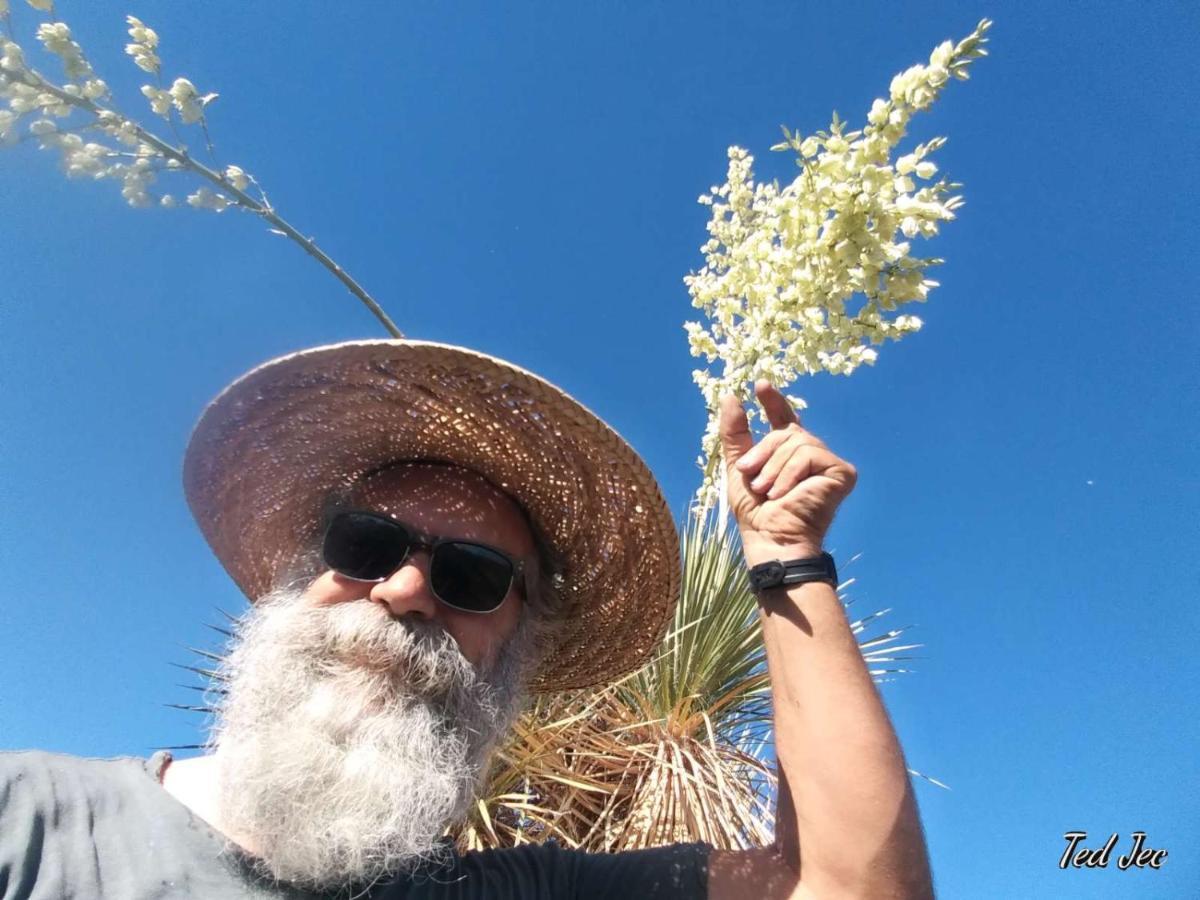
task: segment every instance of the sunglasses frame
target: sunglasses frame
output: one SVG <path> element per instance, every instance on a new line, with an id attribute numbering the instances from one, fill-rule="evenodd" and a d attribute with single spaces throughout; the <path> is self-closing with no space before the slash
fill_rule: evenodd
<path id="1" fill-rule="evenodd" d="M 504 605 L 519 577 L 525 589 L 525 562 L 498 548 L 478 541 L 434 536 L 385 514 L 363 509 L 342 509 L 329 516 L 322 537 L 322 561 L 339 576 L 355 582 L 377 584 L 388 580 L 408 562 L 415 550 L 426 550 L 430 556 L 430 591 L 440 603 L 458 612 L 476 615 L 489 615 L 498 611 Z M 474 610 L 461 607 L 442 598 L 432 586 L 432 570 L 434 554 L 439 547 L 448 544 L 466 545 L 481 548 L 496 554 L 506 560 L 512 568 L 510 580 L 499 603 L 493 608 L 486 610 Z M 397 567 L 384 577 L 369 579 L 356 577 L 344 574 L 331 566 L 325 558 L 325 543 L 338 518 L 344 515 L 363 516 L 384 522 L 399 529 L 408 536 L 408 546 Z"/>

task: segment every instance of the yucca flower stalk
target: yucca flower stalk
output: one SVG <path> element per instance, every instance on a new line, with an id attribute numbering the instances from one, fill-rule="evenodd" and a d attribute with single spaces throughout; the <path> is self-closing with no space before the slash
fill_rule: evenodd
<path id="1" fill-rule="evenodd" d="M 541 697 L 521 718 L 510 740 L 497 752 L 487 785 L 470 819 L 451 831 L 461 850 L 502 847 L 553 839 L 565 846 L 592 851 L 629 850 L 675 842 L 702 841 L 727 850 L 769 845 L 774 833 L 775 774 L 772 761 L 770 695 L 756 601 L 750 590 L 739 540 L 711 514 L 690 518 L 680 541 L 683 560 L 682 594 L 667 637 L 650 663 L 609 687 Z M 883 681 L 900 672 L 907 653 L 920 645 L 900 643 L 903 627 L 867 636 L 867 630 L 889 611 L 884 609 L 851 624 L 873 677 Z M 849 585 L 853 577 L 839 585 L 839 597 Z"/>
<path id="2" fill-rule="evenodd" d="M 106 82 L 98 77 L 66 22 L 42 20 L 35 33 L 43 49 L 63 66 L 63 81 L 48 77 L 29 63 L 24 49 L 15 39 L 9 0 L 0 1 L 0 98 L 9 108 L 0 108 L 0 148 L 34 140 L 42 150 L 57 151 L 67 177 L 120 182 L 122 196 L 131 207 L 173 209 L 180 205 L 179 192 L 185 192 L 185 205 L 220 213 L 232 207 L 251 213 L 267 222 L 271 233 L 291 239 L 343 284 L 375 316 L 393 338 L 404 335 L 372 296 L 325 252 L 281 216 L 255 178 L 239 165 L 200 162 L 183 141 L 180 129 L 199 127 L 210 157 L 216 157 L 206 118 L 207 106 L 219 97 L 215 92 L 201 93 L 189 79 L 178 76 L 167 86 L 162 78 L 159 34 L 133 15 L 125 17 L 131 42 L 124 47 L 135 66 L 155 79 L 140 88 L 153 114 L 163 119 L 170 136 L 155 132 L 119 109 Z M 27 5 L 39 13 L 56 14 L 51 0 L 27 0 Z M 175 193 L 156 190 L 160 178 L 178 183 Z"/>
<path id="3" fill-rule="evenodd" d="M 930 107 L 951 77 L 966 80 L 970 63 L 988 53 L 983 46 L 992 23 L 984 18 L 970 35 L 958 42 L 945 41 L 934 50 L 927 65 L 915 65 L 892 79 L 887 97 L 874 100 L 863 129 L 849 132 L 835 111 L 830 129 L 804 137 L 783 127 L 785 140 L 770 149 L 794 151 L 801 174 L 785 187 L 754 182 L 752 155 L 738 146 L 729 147 L 727 181 L 698 199 L 711 208 L 703 269 L 684 278 L 694 306 L 704 311 L 708 323 L 685 322 L 691 354 L 722 365 L 717 375 L 701 368 L 692 372 L 710 413 L 697 463 L 703 474 L 694 510 L 699 514 L 724 498 L 718 429 L 720 398 L 730 392 L 745 402 L 754 379 L 764 378 L 783 391 L 803 374 L 830 373 L 849 375 L 863 363 L 874 365 L 878 353 L 866 343 L 878 345 L 918 331 L 923 323 L 914 315 L 885 315 L 910 301 L 923 302 L 937 283 L 924 274 L 943 260 L 912 256 L 911 238 L 936 236 L 941 222 L 953 220 L 964 199 L 953 193 L 962 186 L 939 178 L 931 155 L 946 142 L 940 137 L 918 145 L 893 161 L 891 156 L 906 133 L 911 116 Z M 846 304 L 858 295 L 863 305 L 852 314 Z M 793 407 L 807 408 L 802 397 L 788 395 Z M 750 419 L 762 418 L 752 407 Z"/>

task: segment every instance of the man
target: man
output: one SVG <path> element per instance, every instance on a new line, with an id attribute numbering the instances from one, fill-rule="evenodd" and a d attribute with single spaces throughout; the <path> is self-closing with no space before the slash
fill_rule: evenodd
<path id="1" fill-rule="evenodd" d="M 754 445 L 741 404 L 724 397 L 721 425 L 730 503 L 758 591 L 775 707 L 775 740 L 780 773 L 776 845 L 740 853 L 687 844 L 620 854 L 583 854 L 545 845 L 455 856 L 440 835 L 471 806 L 491 751 L 515 717 L 525 694 L 606 682 L 642 664 L 664 632 L 679 590 L 678 534 L 656 482 L 634 450 L 588 410 L 546 381 L 499 359 L 452 346 L 414 341 L 362 341 L 316 348 L 265 363 L 227 388 L 202 415 L 187 450 L 183 472 L 189 505 L 216 556 L 254 604 L 221 671 L 222 696 L 209 754 L 190 760 L 85 760 L 43 753 L 0 754 L 0 898 L 144 898 L 153 897 L 624 898 L 924 897 L 933 894 L 923 838 L 902 754 L 835 595 L 836 574 L 821 542 L 842 499 L 855 487 L 856 471 L 802 426 L 780 393 L 763 381 L 755 387 L 773 430 Z"/>

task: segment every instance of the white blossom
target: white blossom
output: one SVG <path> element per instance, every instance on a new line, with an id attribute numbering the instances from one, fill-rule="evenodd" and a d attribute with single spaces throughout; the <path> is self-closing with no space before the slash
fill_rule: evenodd
<path id="1" fill-rule="evenodd" d="M 60 103 L 59 99 L 50 94 L 46 94 L 31 86 L 15 82 L 6 86 L 5 95 L 8 99 L 10 109 L 15 113 L 20 114 L 44 108 L 57 107 Z"/>
<path id="2" fill-rule="evenodd" d="M 157 49 L 158 41 L 158 36 L 154 30 L 144 25 L 140 20 L 130 14 L 126 20 L 130 27 L 128 31 L 131 38 L 136 42 L 144 45 L 150 49 Z"/>
<path id="3" fill-rule="evenodd" d="M 100 144 L 92 142 L 85 143 L 77 134 L 65 134 L 60 136 L 54 135 L 55 140 L 45 142 L 52 146 L 57 144 L 62 151 L 64 168 L 69 177 L 77 177 L 90 176 L 96 178 L 104 177 L 110 167 L 108 163 L 109 149 Z"/>
<path id="4" fill-rule="evenodd" d="M 102 126 L 102 130 L 121 143 L 127 146 L 136 147 L 142 142 L 137 131 L 137 126 L 131 121 L 117 116 Z"/>
<path id="5" fill-rule="evenodd" d="M 136 160 L 132 164 L 121 167 L 120 174 L 123 183 L 122 190 L 122 195 L 130 205 L 136 208 L 150 207 L 154 202 L 147 190 L 148 186 L 155 180 L 155 176 L 150 159 L 143 157 Z"/>
<path id="6" fill-rule="evenodd" d="M 83 56 L 81 48 L 72 38 L 69 27 L 63 22 L 43 23 L 38 27 L 36 35 L 48 51 L 58 56 L 62 62 L 68 79 L 75 81 L 89 78 L 93 75 L 91 67 Z"/>
<path id="7" fill-rule="evenodd" d="M 160 71 L 161 62 L 158 55 L 144 45 L 136 43 L 126 44 L 126 53 L 132 57 L 135 64 L 142 70 L 152 74 L 156 74 Z"/>
<path id="8" fill-rule="evenodd" d="M 33 8 L 42 11 L 51 11 L 53 8 L 53 0 L 27 0 L 28 5 Z"/>
<path id="9" fill-rule="evenodd" d="M 86 81 L 83 86 L 82 91 L 82 95 L 87 99 L 94 100 L 103 99 L 109 95 L 109 90 L 107 85 L 102 79 L 94 78 Z"/>
<path id="10" fill-rule="evenodd" d="M 207 208 L 221 213 L 233 203 L 222 194 L 215 193 L 206 187 L 202 187 L 187 197 L 187 204 L 197 208 Z"/>
<path id="11" fill-rule="evenodd" d="M 133 41 L 125 46 L 125 53 L 132 57 L 135 64 L 142 70 L 152 74 L 157 74 L 160 70 L 161 62 L 155 50 L 158 44 L 158 36 L 153 30 L 146 27 L 139 19 L 131 15 L 126 20 L 130 27 L 128 32 Z"/>
<path id="12" fill-rule="evenodd" d="M 892 162 L 893 149 L 904 138 L 911 115 L 930 106 L 951 76 L 965 80 L 969 63 L 987 53 L 982 46 L 991 21 L 984 19 L 966 40 L 939 44 L 926 66 L 914 66 L 892 79 L 888 97 L 874 100 L 862 131 L 848 131 L 835 114 L 829 131 L 803 137 L 784 130 L 786 140 L 771 149 L 796 151 L 803 172 L 789 185 L 757 184 L 752 176 L 753 157 L 741 147 L 729 147 L 727 181 L 699 199 L 711 209 L 703 269 L 684 278 L 694 306 L 704 311 L 708 323 L 685 322 L 691 354 L 721 365 L 719 375 L 699 368 L 692 373 L 710 412 L 699 461 L 705 474 L 696 505 L 701 510 L 717 502 L 718 408 L 721 396 L 731 392 L 745 401 L 751 381 L 764 377 L 783 390 L 801 375 L 825 371 L 849 376 L 862 364 L 874 365 L 879 353 L 871 347 L 919 331 L 923 322 L 913 315 L 886 316 L 904 302 L 924 302 L 937 283 L 924 274 L 941 259 L 911 257 L 907 238 L 932 237 L 962 203 L 944 180 L 917 189 L 912 176 L 931 180 L 938 168 L 925 158 L 945 143 L 942 137 L 926 142 Z M 865 300 L 856 313 L 846 308 L 859 295 Z M 788 396 L 793 406 L 806 407 L 803 398 Z"/>
<path id="13" fill-rule="evenodd" d="M 179 113 L 182 121 L 186 124 L 198 122 L 203 117 L 203 107 L 200 102 L 200 98 L 193 84 L 188 79 L 180 77 L 175 80 L 168 92 L 176 109 Z"/>
<path id="14" fill-rule="evenodd" d="M 165 90 L 149 85 L 143 85 L 140 90 L 143 95 L 148 99 L 153 112 L 169 120 L 173 101 L 172 96 Z"/>
<path id="15" fill-rule="evenodd" d="M 0 38 L 0 69 L 9 72 L 21 72 L 25 67 L 23 53 L 19 45 L 12 41 Z"/>
<path id="16" fill-rule="evenodd" d="M 231 165 L 226 168 L 224 173 L 226 180 L 236 188 L 240 190 L 245 190 L 248 186 L 249 182 L 248 177 L 244 171 L 239 166 Z"/>

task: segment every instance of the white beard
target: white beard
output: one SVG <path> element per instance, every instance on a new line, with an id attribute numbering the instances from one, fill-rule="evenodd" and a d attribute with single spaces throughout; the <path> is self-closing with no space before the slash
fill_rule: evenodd
<path id="1" fill-rule="evenodd" d="M 218 759 L 220 816 L 226 829 L 251 844 L 265 874 L 306 887 L 327 889 L 365 883 L 442 857 L 447 847 L 438 843 L 447 826 L 461 818 L 474 799 L 493 745 L 509 728 L 520 709 L 522 684 L 533 653 L 529 629 L 523 625 L 501 650 L 492 669 L 481 676 L 440 626 L 423 621 L 395 620 L 377 603 L 354 601 L 318 606 L 302 601 L 300 591 L 278 591 L 260 600 L 240 626 L 238 643 L 222 665 L 225 688 L 211 742 Z"/>

